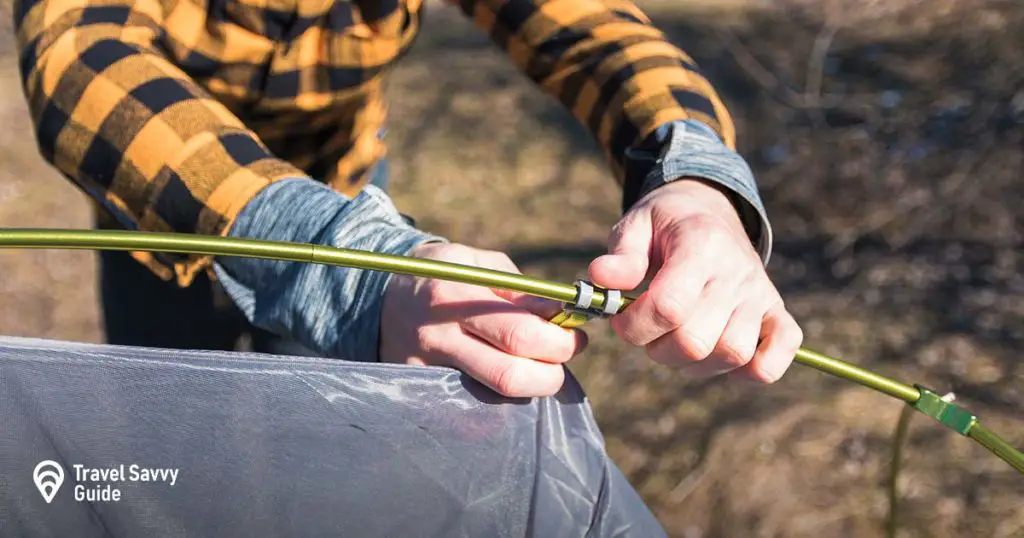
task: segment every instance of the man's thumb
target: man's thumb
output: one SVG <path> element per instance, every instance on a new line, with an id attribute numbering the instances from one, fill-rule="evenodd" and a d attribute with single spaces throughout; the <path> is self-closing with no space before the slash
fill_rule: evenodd
<path id="1" fill-rule="evenodd" d="M 609 253 L 594 260 L 589 267 L 589 274 L 594 284 L 605 288 L 631 290 L 639 286 L 645 277 L 648 269 L 653 233 L 650 218 L 648 212 L 639 212 L 621 221 L 614 229 L 609 240 Z"/>

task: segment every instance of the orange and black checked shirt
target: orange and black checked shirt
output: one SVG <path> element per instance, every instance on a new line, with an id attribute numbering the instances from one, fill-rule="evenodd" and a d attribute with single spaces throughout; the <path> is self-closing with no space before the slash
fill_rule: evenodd
<path id="1" fill-rule="evenodd" d="M 23 79 L 42 155 L 129 229 L 225 235 L 238 212 L 259 190 L 277 179 L 308 175 L 352 196 L 368 181 L 367 169 L 386 151 L 378 135 L 386 116 L 381 83 L 386 69 L 410 47 L 423 19 L 423 0 L 16 0 L 14 13 Z M 461 0 L 457 6 L 499 45 L 522 72 L 562 104 L 597 138 L 620 185 L 624 180 L 623 153 L 667 121 L 695 118 L 714 128 L 731 148 L 734 144 L 733 123 L 718 96 L 687 55 L 669 43 L 630 0 Z M 167 263 L 142 252 L 135 256 L 162 276 L 186 285 L 210 260 L 199 256 Z"/>

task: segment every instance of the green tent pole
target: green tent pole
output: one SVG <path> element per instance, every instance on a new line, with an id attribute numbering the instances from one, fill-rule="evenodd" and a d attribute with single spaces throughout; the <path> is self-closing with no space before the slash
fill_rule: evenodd
<path id="1" fill-rule="evenodd" d="M 150 232 L 12 228 L 0 228 L 0 248 L 62 249 L 140 251 L 204 255 L 249 257 L 308 263 L 315 263 L 389 272 L 510 290 L 571 304 L 577 299 L 577 287 L 522 275 L 439 261 L 315 245 L 187 234 Z M 943 399 L 924 387 L 908 385 L 865 369 L 802 347 L 794 358 L 795 362 L 861 385 L 903 401 L 951 429 L 974 440 L 1024 474 L 1024 455 L 988 429 L 980 425 L 976 417 L 954 403 Z M 591 307 L 603 308 L 606 298 L 603 291 L 595 288 Z M 632 302 L 632 298 L 625 298 L 619 308 L 624 308 Z"/>

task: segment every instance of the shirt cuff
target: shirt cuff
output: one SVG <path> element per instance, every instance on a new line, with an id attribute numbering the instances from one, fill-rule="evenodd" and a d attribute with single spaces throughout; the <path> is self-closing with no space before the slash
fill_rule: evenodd
<path id="1" fill-rule="evenodd" d="M 653 134 L 654 142 L 659 150 L 630 149 L 625 156 L 630 169 L 643 171 L 644 176 L 639 189 L 631 198 L 635 201 L 663 185 L 685 178 L 697 178 L 708 181 L 720 186 L 733 195 L 732 199 L 749 236 L 764 264 L 769 262 L 773 243 L 773 233 L 752 172 L 745 160 L 737 152 L 726 146 L 710 127 L 695 120 L 682 120 L 663 125 Z"/>
<path id="2" fill-rule="evenodd" d="M 308 348 L 329 357 L 361 361 L 377 361 L 379 357 L 379 339 L 383 296 L 392 273 L 324 265 L 250 258 L 218 257 L 213 266 L 225 289 L 252 324 L 276 334 L 290 337 Z M 405 256 L 419 245 L 429 242 L 447 242 L 444 238 L 422 232 L 407 224 L 384 192 L 372 185 L 365 187 L 356 198 L 351 199 L 320 183 L 307 178 L 296 178 L 275 182 L 262 191 L 242 210 L 228 235 L 232 237 L 307 243 Z"/>

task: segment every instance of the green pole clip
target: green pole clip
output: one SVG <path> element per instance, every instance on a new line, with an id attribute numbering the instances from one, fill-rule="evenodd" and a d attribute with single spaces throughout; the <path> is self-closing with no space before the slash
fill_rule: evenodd
<path id="1" fill-rule="evenodd" d="M 914 385 L 920 392 L 920 398 L 911 405 L 919 411 L 962 435 L 967 436 L 978 421 L 976 416 L 953 402 L 951 397 L 947 399 L 940 396 L 936 393 L 920 385 Z"/>

